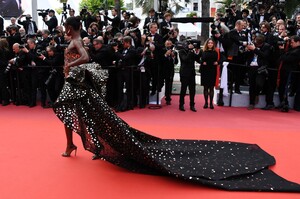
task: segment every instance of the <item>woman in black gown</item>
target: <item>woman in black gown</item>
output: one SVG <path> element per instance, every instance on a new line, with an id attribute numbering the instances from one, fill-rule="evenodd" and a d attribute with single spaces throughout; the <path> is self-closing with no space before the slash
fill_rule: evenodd
<path id="1" fill-rule="evenodd" d="M 182 140 L 161 139 L 142 132 L 131 127 L 114 113 L 105 101 L 103 93 L 105 92 L 105 81 L 108 74 L 99 65 L 93 64 L 88 64 L 76 65 L 66 59 L 66 81 L 62 91 L 54 106 L 54 110 L 59 119 L 65 124 L 67 132 L 68 145 L 65 153 L 68 157 L 76 148 L 72 141 L 70 134 L 73 131 L 80 135 L 85 149 L 88 150 L 102 159 L 134 172 L 159 175 L 166 175 L 210 186 L 231 190 L 268 191 L 279 191 L 300 192 L 300 185 L 286 180 L 280 177 L 267 168 L 275 163 L 275 159 L 257 146 L 252 144 L 218 141 Z M 71 17 L 66 20 L 66 30 L 72 32 L 78 30 L 72 26 L 74 19 Z M 74 44 L 74 49 L 71 43 L 68 50 L 76 49 L 79 56 L 86 56 L 79 47 L 81 42 L 78 38 L 78 45 Z M 81 58 L 77 56 L 77 61 Z"/>
<path id="2" fill-rule="evenodd" d="M 203 107 L 204 109 L 208 108 L 208 96 L 210 100 L 210 109 L 214 109 L 213 102 L 214 92 L 214 88 L 216 80 L 218 61 L 218 54 L 215 48 L 215 44 L 213 40 L 210 37 L 204 44 L 200 64 L 201 64 L 200 68 L 201 76 L 201 85 L 204 86 L 204 95 L 205 103 Z"/>

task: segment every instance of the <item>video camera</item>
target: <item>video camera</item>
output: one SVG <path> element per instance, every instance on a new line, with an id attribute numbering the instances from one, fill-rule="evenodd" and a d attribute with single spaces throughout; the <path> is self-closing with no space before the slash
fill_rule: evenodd
<path id="1" fill-rule="evenodd" d="M 38 16 L 42 16 L 40 17 L 44 18 L 48 15 L 48 11 L 49 13 L 50 9 L 37 9 L 38 13 Z"/>
<path id="2" fill-rule="evenodd" d="M 187 39 L 181 42 L 177 42 L 175 45 L 175 49 L 178 50 L 193 50 L 188 47 L 191 43 L 195 49 L 200 49 L 201 47 L 201 42 L 200 40 L 192 39 Z"/>
<path id="3" fill-rule="evenodd" d="M 212 35 L 219 34 L 220 33 L 221 25 L 222 24 L 218 21 L 214 21 L 213 25 L 212 23 L 211 25 L 212 26 L 210 26 L 212 30 L 211 29 L 211 33 Z"/>

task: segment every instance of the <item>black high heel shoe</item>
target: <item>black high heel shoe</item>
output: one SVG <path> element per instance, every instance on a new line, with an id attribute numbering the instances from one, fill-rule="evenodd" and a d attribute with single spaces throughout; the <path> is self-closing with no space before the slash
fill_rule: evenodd
<path id="1" fill-rule="evenodd" d="M 77 146 L 73 145 L 63 153 L 61 155 L 64 157 L 70 157 L 72 152 L 75 150 L 75 155 L 76 157 L 77 150 Z"/>

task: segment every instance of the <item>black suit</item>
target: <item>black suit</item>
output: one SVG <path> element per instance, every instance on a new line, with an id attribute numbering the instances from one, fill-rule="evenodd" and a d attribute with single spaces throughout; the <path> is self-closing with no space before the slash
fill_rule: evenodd
<path id="1" fill-rule="evenodd" d="M 163 78 L 165 82 L 165 98 L 167 102 L 169 101 L 170 103 L 171 99 L 172 89 L 174 74 L 174 65 L 179 63 L 178 62 L 177 52 L 173 51 L 175 56 L 173 58 L 170 54 L 170 56 L 166 56 L 165 54 L 169 49 L 164 48 L 163 51 L 163 55 L 164 55 L 162 59 L 162 68 Z"/>
<path id="2" fill-rule="evenodd" d="M 10 48 L 11 52 L 12 50 L 12 48 L 13 44 L 17 43 L 21 44 L 22 43 L 20 33 L 18 33 L 18 32 L 14 34 L 7 37 L 7 40 L 9 44 Z"/>
<path id="3" fill-rule="evenodd" d="M 50 32 L 52 34 L 58 25 L 58 21 L 55 15 L 52 17 L 47 21 L 46 21 L 43 19 L 45 23 L 48 27 L 48 29 Z"/>
<path id="4" fill-rule="evenodd" d="M 153 38 L 153 42 L 151 43 L 155 46 L 155 50 L 151 53 L 153 54 L 147 63 L 147 66 L 144 66 L 150 69 L 152 82 L 152 93 L 153 95 L 156 91 L 160 91 L 163 85 L 163 81 L 162 74 L 161 65 L 162 53 L 163 45 L 164 45 L 162 37 L 157 33 L 153 35 L 149 34 L 146 39 L 145 44 L 149 43 L 148 38 L 148 37 L 152 37 Z"/>
<path id="5" fill-rule="evenodd" d="M 263 89 L 266 82 L 268 73 L 267 74 L 267 69 L 269 65 L 269 58 L 271 54 L 271 47 L 268 43 L 264 43 L 262 47 L 258 48 L 255 48 L 255 50 L 249 53 L 247 62 L 249 67 L 250 67 L 248 72 L 249 78 L 249 88 L 250 104 L 253 105 L 255 104 L 255 97 L 259 95 L 259 94 Z M 266 99 L 267 105 L 273 105 L 273 99 L 267 95 L 266 94 Z M 253 61 L 256 56 L 257 56 L 257 66 L 251 66 L 251 62 Z M 261 68 L 266 68 L 265 72 L 261 70 L 263 69 Z"/>
<path id="6" fill-rule="evenodd" d="M 255 23 L 255 27 L 259 28 L 260 20 L 261 15 L 262 17 L 262 21 L 267 21 L 268 23 L 270 19 L 270 15 L 267 13 L 262 14 L 264 15 L 256 14 L 254 18 Z"/>
<path id="7" fill-rule="evenodd" d="M 133 76 L 133 67 L 137 65 L 137 52 L 134 47 L 131 46 L 130 48 L 126 49 L 124 49 L 115 53 L 115 56 L 118 63 L 117 81 L 118 99 L 118 106 L 116 110 L 119 111 L 123 111 L 134 108 L 133 107 L 133 80 L 132 82 Z M 125 85 L 127 97 L 127 103 L 124 108 L 123 104 L 122 106 L 123 96 L 124 98 L 123 93 L 124 83 Z"/>
<path id="8" fill-rule="evenodd" d="M 143 28 L 144 30 L 143 34 L 148 34 L 149 32 L 149 27 L 150 23 L 157 23 L 158 25 L 158 21 L 157 17 L 153 16 L 155 17 L 147 17 L 145 20 Z"/>
<path id="9" fill-rule="evenodd" d="M 280 101 L 282 105 L 288 105 L 288 96 L 287 98 L 288 93 L 287 86 L 288 88 L 289 81 L 291 78 L 292 73 L 291 71 L 299 70 L 300 56 L 300 46 L 298 47 L 289 49 L 289 50 L 280 57 L 281 63 L 282 61 L 282 66 L 279 72 L 280 72 L 280 76 L 279 89 L 278 87 Z M 295 102 L 295 106 L 299 109 L 300 109 L 300 101 L 299 96 L 300 92 L 296 92 Z M 297 73 L 298 77 L 300 76 Z M 299 91 L 299 87 L 298 90 Z"/>
<path id="10" fill-rule="evenodd" d="M 160 34 L 164 39 L 165 42 L 166 38 L 165 40 L 166 36 L 169 32 L 172 26 L 171 22 L 168 22 L 164 20 L 164 21 L 160 23 Z"/>
<path id="11" fill-rule="evenodd" d="M 180 69 L 180 77 L 181 85 L 180 98 L 179 105 L 180 107 L 184 105 L 185 103 L 184 96 L 185 98 L 187 87 L 189 87 L 190 103 L 190 107 L 194 107 L 195 102 L 194 100 L 196 91 L 196 87 L 195 74 L 196 76 L 195 67 L 195 61 L 199 61 L 200 56 L 195 54 L 193 51 L 180 50 L 179 52 L 179 56 L 181 64 Z"/>
<path id="12" fill-rule="evenodd" d="M 30 20 L 26 20 L 22 21 L 19 19 L 18 20 L 18 24 L 23 25 L 24 28 L 26 32 L 26 34 L 28 34 L 29 26 L 30 25 L 32 24 L 33 25 L 33 29 L 34 33 L 36 33 L 38 29 L 36 24 L 35 21 Z"/>
<path id="13" fill-rule="evenodd" d="M 105 16 L 105 20 L 107 20 L 111 21 L 112 31 L 113 35 L 114 35 L 119 32 L 120 32 L 120 21 L 121 23 L 120 17 L 116 16 L 113 18 L 111 18 L 107 16 Z"/>
<path id="14" fill-rule="evenodd" d="M 235 90 L 236 92 L 240 92 L 240 84 L 243 78 L 243 70 L 242 66 L 239 65 L 245 65 L 245 60 L 244 53 L 241 53 L 239 49 L 243 44 L 241 43 L 247 41 L 247 35 L 242 31 L 238 32 L 235 28 L 228 33 L 227 38 L 226 45 L 228 44 L 227 54 L 229 59 L 230 63 L 234 64 L 229 66 L 232 71 L 233 77 L 233 81 L 235 84 Z"/>
<path id="15" fill-rule="evenodd" d="M 51 101 L 51 103 L 54 103 L 59 95 L 63 86 L 64 82 L 64 78 L 63 69 L 64 61 L 63 56 L 61 53 L 57 53 L 50 57 L 48 56 L 46 57 L 44 61 L 45 66 L 51 66 L 54 68 L 51 68 L 51 78 L 50 75 L 47 77 L 47 83 L 46 85 L 49 97 Z M 62 67 L 57 67 L 60 66 Z"/>

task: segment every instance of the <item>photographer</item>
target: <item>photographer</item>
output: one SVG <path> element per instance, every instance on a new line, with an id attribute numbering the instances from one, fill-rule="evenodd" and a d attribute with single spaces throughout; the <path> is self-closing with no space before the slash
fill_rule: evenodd
<path id="1" fill-rule="evenodd" d="M 230 8 L 228 8 L 225 10 L 226 14 L 224 18 L 225 25 L 230 29 L 233 29 L 235 26 L 235 24 L 237 20 L 241 20 L 242 19 L 242 15 L 241 11 L 237 10 L 237 7 L 235 3 L 234 2 L 230 4 Z"/>
<path id="2" fill-rule="evenodd" d="M 148 35 L 142 35 L 142 38 L 141 43 L 144 47 L 144 51 L 143 55 L 146 55 L 147 59 L 146 60 L 145 67 L 150 69 L 152 82 L 151 95 L 155 95 L 157 93 L 155 92 L 160 92 L 162 87 L 163 82 L 162 81 L 161 61 L 162 55 L 163 42 L 163 38 L 157 33 L 158 27 L 157 23 L 153 23 L 149 25 L 150 31 Z"/>
<path id="3" fill-rule="evenodd" d="M 242 68 L 245 63 L 245 55 L 244 57 L 245 47 L 246 47 L 248 43 L 248 38 L 247 36 L 243 31 L 245 21 L 239 20 L 235 22 L 235 28 L 231 30 L 230 31 L 226 36 L 226 41 L 228 60 L 233 65 L 229 65 L 231 70 L 232 70 L 233 80 L 232 84 L 233 83 L 235 83 L 235 93 L 240 94 L 242 94 L 240 90 L 240 85 L 244 77 L 243 76 L 243 70 Z"/>
<path id="4" fill-rule="evenodd" d="M 176 44 L 178 41 L 177 36 L 178 38 L 179 30 L 178 28 L 173 28 L 175 29 L 170 30 L 166 36 L 165 34 L 165 38 L 162 39 L 167 40 L 171 40 L 173 44 Z"/>
<path id="5" fill-rule="evenodd" d="M 158 25 L 158 18 L 157 18 L 155 10 L 152 8 L 151 8 L 148 13 L 148 17 L 145 18 L 143 29 L 144 30 L 143 34 L 149 34 L 149 25 L 152 23 L 157 23 Z"/>
<path id="6" fill-rule="evenodd" d="M 120 28 L 121 32 L 124 32 L 125 30 L 128 26 L 130 17 L 130 13 L 124 10 L 123 12 L 122 10 L 122 15 L 123 19 L 120 21 L 120 25 L 119 30 Z"/>
<path id="7" fill-rule="evenodd" d="M 254 44 L 251 44 L 247 46 L 248 54 L 247 65 L 249 68 L 248 74 L 249 78 L 249 92 L 250 102 L 248 108 L 248 110 L 253 110 L 255 105 L 255 102 L 258 97 L 259 94 L 263 89 L 268 77 L 268 71 L 267 69 L 269 65 L 269 58 L 271 54 L 271 46 L 267 43 L 264 42 L 265 38 L 263 35 L 257 35 L 254 41 Z M 266 107 L 270 107 L 272 106 L 274 107 L 273 99 L 268 99 L 270 98 L 266 97 Z"/>
<path id="8" fill-rule="evenodd" d="M 50 68 L 40 67 L 38 66 L 45 66 L 44 62 L 43 61 L 40 57 L 42 54 L 46 54 L 42 50 L 37 48 L 36 41 L 33 39 L 28 39 L 27 43 L 29 48 L 29 53 L 28 51 L 30 65 L 31 69 L 31 78 L 30 76 L 31 82 L 30 88 L 31 92 L 30 107 L 32 107 L 36 106 L 37 89 L 38 87 L 41 93 L 41 105 L 42 107 L 46 107 L 46 102 L 47 94 L 46 87 L 45 83 L 49 75 Z"/>
<path id="9" fill-rule="evenodd" d="M 116 61 L 118 69 L 119 69 L 117 73 L 118 103 L 116 109 L 117 112 L 122 111 L 133 109 L 133 104 L 134 106 L 133 99 L 133 84 L 132 79 L 133 81 L 132 73 L 133 67 L 137 65 L 137 53 L 135 49 L 131 45 L 132 41 L 131 37 L 127 36 L 123 38 L 123 50 L 118 50 L 118 46 L 113 46 L 115 52 L 114 56 L 116 57 Z M 127 100 L 124 100 L 124 94 L 125 96 L 124 92 L 123 94 L 124 84 L 126 89 Z"/>
<path id="10" fill-rule="evenodd" d="M 38 41 L 37 45 L 39 49 L 44 50 L 45 50 L 47 46 L 49 46 L 50 43 L 52 38 L 52 34 L 50 38 L 50 31 L 48 30 L 42 30 L 42 40 Z"/>
<path id="11" fill-rule="evenodd" d="M 163 38 L 164 42 L 168 39 L 168 34 L 173 34 L 173 29 L 174 29 L 172 25 L 171 20 L 172 17 L 170 13 L 165 13 L 164 15 L 164 19 L 160 24 L 160 34 Z"/>
<path id="12" fill-rule="evenodd" d="M 9 44 L 10 49 L 12 49 L 13 44 L 18 43 L 22 43 L 20 33 L 18 32 L 18 28 L 15 26 L 10 26 L 9 27 L 8 26 L 6 31 L 7 35 L 7 40 Z"/>
<path id="13" fill-rule="evenodd" d="M 25 30 L 27 35 L 30 34 L 34 34 L 36 33 L 38 29 L 35 21 L 32 21 L 31 18 L 32 18 L 30 14 L 26 14 L 28 15 L 21 15 L 18 19 L 18 24 L 23 25 L 23 26 Z M 21 20 L 24 16 L 26 19 L 27 20 L 21 21 Z"/>
<path id="14" fill-rule="evenodd" d="M 118 17 L 118 12 L 116 8 L 113 8 L 111 11 L 111 13 L 113 17 L 113 18 L 108 17 L 106 13 L 103 13 L 105 21 L 106 20 L 112 21 L 111 22 L 112 29 L 112 33 L 113 37 L 116 33 L 120 32 L 120 28 L 119 30 L 120 24 L 120 20 L 121 22 L 119 15 Z"/>
<path id="15" fill-rule="evenodd" d="M 164 55 L 162 59 L 162 64 L 163 68 L 162 70 L 163 74 L 163 78 L 165 82 L 165 97 L 166 103 L 167 105 L 171 105 L 171 97 L 173 84 L 174 72 L 174 68 L 175 64 L 178 64 L 177 52 L 172 48 L 174 48 L 173 44 L 171 40 L 166 40 L 165 44 L 165 48 L 163 49 L 163 53 Z"/>
<path id="16" fill-rule="evenodd" d="M 10 67 L 7 67 L 7 72 L 10 72 L 11 78 L 11 96 L 14 103 L 14 104 L 19 105 L 24 104 L 29 105 L 30 95 L 29 85 L 30 83 L 28 78 L 27 77 L 32 74 L 31 73 L 31 72 L 27 66 L 28 66 L 29 60 L 28 55 L 28 51 L 25 47 L 20 45 L 19 43 L 15 43 L 12 47 L 14 54 L 14 58 L 9 60 Z"/>
<path id="17" fill-rule="evenodd" d="M 94 39 L 95 39 L 102 34 L 99 32 L 98 25 L 96 22 L 92 22 L 89 27 L 88 30 L 88 34 L 89 34 L 88 38 L 89 38 L 91 43 L 92 43 Z"/>
<path id="18" fill-rule="evenodd" d="M 8 42 L 4 38 L 0 39 L 0 103 L 2 103 L 2 106 L 7 106 L 10 102 L 10 98 L 8 89 L 9 81 L 7 73 L 9 72 L 7 67 L 9 67 L 8 63 L 9 59 L 9 47 Z"/>
<path id="19" fill-rule="evenodd" d="M 300 56 L 300 37 L 298 36 L 292 36 L 289 41 L 290 46 L 291 48 L 286 52 L 284 52 L 284 45 L 278 47 L 282 50 L 282 54 L 280 58 L 281 63 L 281 67 L 279 69 L 278 80 L 279 78 L 279 86 L 278 88 L 280 101 L 281 103 L 279 108 L 280 108 L 282 112 L 287 112 L 289 111 L 288 98 L 288 86 L 290 83 L 292 72 L 293 71 L 299 70 Z M 297 91 L 296 97 L 297 95 L 297 101 L 295 98 L 295 105 L 299 111 L 299 94 Z"/>
<path id="20" fill-rule="evenodd" d="M 125 28 L 124 32 L 124 36 L 130 36 L 133 40 L 133 46 L 136 48 L 141 47 L 141 32 L 139 28 L 138 29 L 140 19 L 134 16 L 130 18 L 128 22 L 127 28 Z"/>
<path id="21" fill-rule="evenodd" d="M 200 57 L 200 53 L 199 55 L 195 50 L 194 46 L 192 43 L 188 43 L 187 49 L 180 49 L 179 52 L 180 64 L 181 62 L 180 70 L 179 74 L 180 74 L 181 89 L 180 91 L 179 110 L 181 111 L 185 111 L 184 104 L 185 104 L 185 100 L 184 100 L 186 93 L 187 87 L 189 87 L 190 105 L 190 110 L 196 113 L 195 104 L 196 83 L 195 78 L 196 74 L 195 69 L 195 61 L 199 61 Z"/>
<path id="22" fill-rule="evenodd" d="M 46 108 L 51 107 L 51 106 L 56 100 L 59 95 L 64 83 L 64 79 L 63 68 L 64 63 L 62 54 L 58 53 L 57 54 L 56 48 L 52 46 L 48 46 L 46 49 L 46 55 L 42 54 L 39 57 L 39 59 L 43 60 L 44 65 L 47 66 L 51 66 L 51 68 L 50 73 L 45 82 L 46 87 L 49 95 L 50 100 L 51 100 L 49 104 L 45 104 L 44 108 Z"/>
<path id="23" fill-rule="evenodd" d="M 71 8 L 70 10 L 69 8 L 69 17 L 74 17 L 75 15 L 75 10 Z"/>
<path id="24" fill-rule="evenodd" d="M 259 8 L 259 10 L 257 14 L 255 14 L 254 19 L 255 23 L 255 27 L 258 28 L 259 28 L 260 23 L 264 21 L 269 21 L 270 17 L 270 15 L 266 12 L 265 7 L 266 6 L 260 5 Z"/>
<path id="25" fill-rule="evenodd" d="M 58 24 L 58 21 L 55 15 L 55 11 L 51 9 L 51 10 L 48 11 L 48 16 L 49 14 L 50 19 L 48 19 L 47 15 L 43 17 L 43 20 L 48 27 L 48 29 L 50 32 L 50 34 L 52 34 L 56 28 Z"/>

